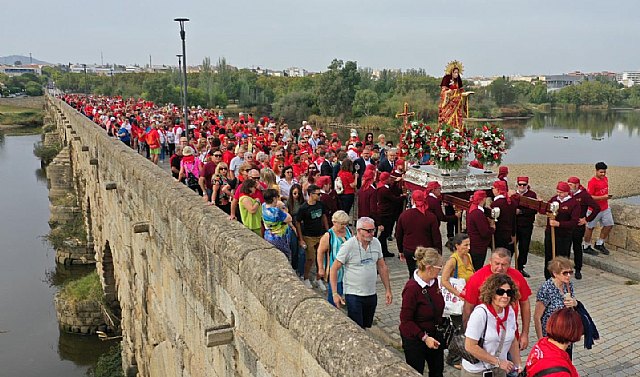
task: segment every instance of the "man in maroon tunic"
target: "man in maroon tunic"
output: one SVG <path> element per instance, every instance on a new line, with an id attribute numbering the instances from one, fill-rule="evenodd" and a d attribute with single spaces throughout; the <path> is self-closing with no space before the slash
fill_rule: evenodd
<path id="1" fill-rule="evenodd" d="M 492 190 L 493 191 L 494 199 L 491 208 L 500 208 L 500 214 L 496 222 L 495 235 L 495 246 L 496 248 L 500 247 L 508 249 L 513 255 L 514 249 L 516 210 L 517 206 L 515 202 L 511 200 L 507 191 L 507 185 L 505 181 L 498 180 L 494 182 Z"/>
<path id="2" fill-rule="evenodd" d="M 579 203 L 570 196 L 570 187 L 568 183 L 560 181 L 557 186 L 557 195 L 550 199 L 548 203 L 559 202 L 559 209 L 554 219 L 547 218 L 547 223 L 544 242 L 545 246 L 545 258 L 544 269 L 545 279 L 548 279 L 552 276 L 546 267 L 549 261 L 553 259 L 552 251 L 551 228 L 555 228 L 555 255 L 560 256 L 569 257 L 572 244 L 572 234 L 574 229 L 578 224 L 581 212 L 581 207 Z"/>
<path id="3" fill-rule="evenodd" d="M 396 208 L 402 204 L 405 197 L 404 194 L 398 195 L 391 187 L 394 179 L 387 171 L 380 174 L 377 191 L 378 214 L 382 222 L 383 229 L 378 239 L 379 239 L 382 246 L 383 257 L 393 257 L 395 254 L 388 252 L 387 239 L 391 235 L 393 230 L 394 216 L 397 213 Z"/>
<path id="4" fill-rule="evenodd" d="M 598 204 L 584 187 L 580 183 L 580 179 L 577 177 L 570 177 L 567 182 L 570 187 L 572 197 L 577 201 L 581 208 L 579 221 L 572 234 L 572 242 L 574 254 L 575 270 L 575 278 L 579 280 L 582 279 L 581 270 L 583 263 L 583 254 L 582 243 L 586 228 L 585 227 L 587 223 L 593 221 L 600 212 L 600 208 Z M 592 212 L 587 216 L 587 212 L 590 207 Z"/>
<path id="5" fill-rule="evenodd" d="M 488 219 L 485 215 L 482 205 L 487 196 L 483 190 L 474 191 L 474 193 L 470 200 L 470 206 L 467 212 L 466 222 L 467 230 L 470 241 L 470 254 L 474 268 L 477 271 L 483 267 L 486 257 L 487 251 L 491 243 L 492 236 L 495 230 L 495 225 L 493 221 Z"/>
<path id="6" fill-rule="evenodd" d="M 435 248 L 442 255 L 442 238 L 439 229 L 440 223 L 432 212 L 428 211 L 428 206 L 425 192 L 421 190 L 415 190 L 412 194 L 412 200 L 415 207 L 402 212 L 397 222 L 395 236 L 400 255 L 400 259 L 406 261 L 409 272 L 409 278 L 413 277 L 416 266 L 414 255 L 416 248 L 420 246 L 430 248 Z"/>
<path id="7" fill-rule="evenodd" d="M 528 278 L 530 276 L 524 269 L 527 262 L 535 217 L 537 211 L 519 205 L 516 210 L 516 237 L 518 248 L 517 268 L 523 276 Z M 525 176 L 517 177 L 517 194 L 530 198 L 536 199 L 537 195 L 534 191 L 530 189 L 529 182 L 529 178 Z"/>

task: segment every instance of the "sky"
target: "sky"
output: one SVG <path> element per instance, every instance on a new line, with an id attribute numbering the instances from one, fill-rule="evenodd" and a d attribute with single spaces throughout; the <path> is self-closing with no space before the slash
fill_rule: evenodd
<path id="1" fill-rule="evenodd" d="M 259 1 L 237 0 L 225 1 L 111 0 L 107 1 L 85 0 L 31 0 L 24 4 L 12 2 L 8 12 L 0 1 L 0 55 L 29 55 L 53 63 L 101 63 L 101 51 L 106 63 L 147 65 L 151 54 L 151 63 L 177 65 L 176 54 L 182 53 L 176 16 L 191 18 L 186 25 L 187 59 L 189 65 L 198 65 L 207 56 L 214 62 L 224 56 L 231 65 L 239 67 L 263 67 L 275 69 L 301 67 L 311 71 L 324 71 L 334 58 L 357 61 L 360 67 L 404 69 L 423 68 L 431 75 L 440 76 L 448 61 L 458 59 L 465 65 L 464 76 L 558 74 L 579 70 L 584 72 L 640 70 L 640 51 L 638 47 L 640 0 L 595 1 L 533 0 L 281 0 Z"/>

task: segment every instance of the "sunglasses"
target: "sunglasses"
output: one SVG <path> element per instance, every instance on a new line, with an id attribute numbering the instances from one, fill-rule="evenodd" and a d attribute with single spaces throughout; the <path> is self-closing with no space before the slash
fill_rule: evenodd
<path id="1" fill-rule="evenodd" d="M 214 157 L 220 157 L 223 155 L 219 154 L 213 154 Z"/>
<path id="2" fill-rule="evenodd" d="M 495 291 L 498 296 L 502 296 L 506 293 L 508 297 L 514 297 L 515 293 L 514 290 L 510 289 L 505 289 L 499 288 Z"/>
<path id="3" fill-rule="evenodd" d="M 527 186 L 527 184 L 525 183 L 518 183 L 518 186 Z"/>
<path id="4" fill-rule="evenodd" d="M 362 230 L 370 234 L 373 234 L 375 232 L 375 228 L 360 228 L 360 230 Z"/>
<path id="5" fill-rule="evenodd" d="M 229 169 L 224 167 L 219 169 L 222 171 L 223 170 L 227 170 Z"/>
<path id="6" fill-rule="evenodd" d="M 574 274 L 574 271 L 570 270 L 566 270 L 568 271 L 562 271 L 561 274 L 565 276 L 570 276 Z"/>

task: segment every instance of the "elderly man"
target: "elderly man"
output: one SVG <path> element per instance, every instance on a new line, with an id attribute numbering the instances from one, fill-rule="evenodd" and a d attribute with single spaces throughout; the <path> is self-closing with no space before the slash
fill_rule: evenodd
<path id="1" fill-rule="evenodd" d="M 497 248 L 491 255 L 490 263 L 474 273 L 467 283 L 461 294 L 465 301 L 463 308 L 463 322 L 465 327 L 474 307 L 480 304 L 479 296 L 480 288 L 487 278 L 493 274 L 501 273 L 505 273 L 511 277 L 517 286 L 521 296 L 519 300 L 519 305 L 515 308 L 517 317 L 518 309 L 521 313 L 522 325 L 519 340 L 520 350 L 527 348 L 528 344 L 529 330 L 531 315 L 529 297 L 531 294 L 531 290 L 526 280 L 518 270 L 510 267 L 511 261 L 511 254 L 509 250 L 504 248 Z"/>
<path id="2" fill-rule="evenodd" d="M 390 148 L 386 153 L 386 158 L 381 160 L 381 161 L 378 166 L 378 170 L 382 172 L 386 172 L 390 173 L 395 170 L 395 165 L 397 158 L 397 152 L 398 152 L 396 148 Z"/>
<path id="3" fill-rule="evenodd" d="M 356 236 L 349 239 L 342 244 L 330 269 L 330 281 L 334 302 L 338 308 L 346 304 L 349 317 L 363 328 L 371 328 L 377 304 L 376 282 L 378 272 L 386 291 L 385 296 L 387 305 L 392 304 L 392 295 L 387 265 L 384 261 L 380 242 L 373 236 L 376 228 L 373 218 L 361 217 L 357 222 Z M 343 275 L 344 299 L 338 294 L 337 283 L 338 271 L 344 266 Z"/>
<path id="4" fill-rule="evenodd" d="M 600 212 L 600 206 L 592 197 L 580 183 L 580 178 L 573 176 L 567 180 L 571 190 L 571 195 L 581 207 L 580 215 L 578 224 L 574 229 L 572 235 L 572 244 L 574 253 L 575 271 L 575 278 L 579 280 L 582 279 L 581 269 L 583 265 L 583 254 L 582 243 L 585 232 L 586 224 L 594 220 Z M 589 209 L 592 210 L 588 216 Z"/>
<path id="5" fill-rule="evenodd" d="M 526 207 L 518 206 L 516 209 L 516 225 L 515 223 L 517 245 L 518 249 L 517 268 L 525 278 L 531 277 L 524 269 L 527 263 L 531 239 L 533 232 L 533 227 L 535 220 L 535 216 L 537 211 Z M 525 176 L 517 177 L 517 192 L 519 195 L 534 199 L 537 199 L 537 194 L 530 188 L 529 181 L 529 177 Z"/>

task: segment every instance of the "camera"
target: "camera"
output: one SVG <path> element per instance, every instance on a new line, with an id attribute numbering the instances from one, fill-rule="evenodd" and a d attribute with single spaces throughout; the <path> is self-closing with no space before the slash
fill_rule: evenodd
<path id="1" fill-rule="evenodd" d="M 489 371 L 484 371 L 482 375 L 484 377 L 494 377 L 494 374 L 492 370 L 487 370 Z"/>

